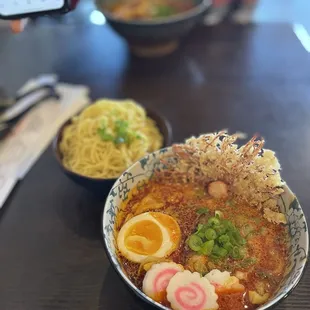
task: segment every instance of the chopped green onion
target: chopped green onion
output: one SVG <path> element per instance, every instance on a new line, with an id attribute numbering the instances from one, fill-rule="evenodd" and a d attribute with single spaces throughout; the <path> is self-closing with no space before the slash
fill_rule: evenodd
<path id="1" fill-rule="evenodd" d="M 224 244 L 223 243 L 223 248 L 224 248 L 229 252 L 227 253 L 231 253 L 233 249 L 233 245 L 229 242 L 228 242 Z"/>
<path id="2" fill-rule="evenodd" d="M 223 245 L 229 242 L 230 240 L 229 236 L 226 234 L 222 235 L 218 238 L 219 243 L 221 243 Z"/>
<path id="3" fill-rule="evenodd" d="M 110 134 L 107 133 L 105 129 L 101 128 L 99 128 L 98 131 L 98 133 L 100 137 L 103 141 L 114 141 L 114 137 Z"/>
<path id="4" fill-rule="evenodd" d="M 240 254 L 239 247 L 235 246 L 236 247 L 233 247 L 232 253 L 232 257 L 235 258 L 239 258 L 240 256 Z"/>
<path id="5" fill-rule="evenodd" d="M 128 127 L 129 127 L 129 125 L 128 121 L 117 119 L 114 123 L 114 131 L 115 131 L 114 135 L 109 132 L 108 133 L 106 122 L 105 120 L 102 120 L 100 128 L 98 129 L 98 133 L 100 137 L 103 141 L 111 141 L 115 143 L 117 145 L 126 143 L 130 143 L 135 139 L 141 139 L 141 137 L 138 133 L 130 131 Z"/>
<path id="6" fill-rule="evenodd" d="M 231 253 L 233 258 L 238 259 L 240 259 L 244 257 L 244 249 L 240 249 L 239 247 L 235 246 L 232 251 L 232 253 Z"/>
<path id="7" fill-rule="evenodd" d="M 239 245 L 233 234 L 234 233 L 230 230 L 228 230 L 227 233 L 228 237 L 229 235 L 230 241 L 234 246 L 238 246 Z"/>
<path id="8" fill-rule="evenodd" d="M 208 221 L 208 225 L 212 226 L 215 227 L 213 226 L 218 226 L 220 224 L 220 220 L 219 219 L 215 217 L 211 217 Z"/>
<path id="9" fill-rule="evenodd" d="M 240 245 L 245 245 L 246 243 L 246 239 L 242 237 L 241 237 L 240 233 L 239 236 L 238 241 Z"/>
<path id="10" fill-rule="evenodd" d="M 217 211 L 219 210 L 215 211 L 215 217 L 219 218 L 217 219 L 222 219 L 223 217 L 223 212 L 221 211 Z"/>
<path id="11" fill-rule="evenodd" d="M 196 252 L 200 250 L 203 243 L 202 239 L 199 236 L 195 235 L 191 235 L 188 240 L 188 244 L 190 248 L 194 251 L 196 251 Z"/>
<path id="12" fill-rule="evenodd" d="M 228 231 L 227 233 L 230 238 L 231 243 L 236 246 L 240 245 L 244 245 L 246 242 L 246 240 L 245 239 L 241 237 L 240 233 L 236 230 L 232 230 L 234 231 Z"/>
<path id="13" fill-rule="evenodd" d="M 120 131 L 123 130 L 127 128 L 129 124 L 128 125 L 128 121 L 122 120 L 120 119 L 115 121 L 115 125 L 116 129 Z"/>
<path id="14" fill-rule="evenodd" d="M 200 223 L 199 223 L 197 227 L 197 232 L 198 232 L 204 228 L 204 225 Z"/>
<path id="15" fill-rule="evenodd" d="M 225 229 L 224 225 L 220 224 L 222 225 L 215 226 L 214 228 L 216 232 L 219 236 L 225 234 L 226 232 L 226 227 Z"/>
<path id="16" fill-rule="evenodd" d="M 101 126 L 100 127 L 101 129 L 105 129 L 107 126 L 106 120 L 104 118 L 101 122 Z"/>
<path id="17" fill-rule="evenodd" d="M 175 14 L 175 9 L 172 7 L 168 5 L 157 5 L 155 8 L 154 12 L 154 16 L 157 17 L 167 17 L 172 15 Z"/>
<path id="18" fill-rule="evenodd" d="M 214 240 L 210 240 L 206 242 L 202 245 L 202 246 L 199 252 L 201 254 L 206 255 L 210 255 L 212 251 L 214 244 Z"/>
<path id="19" fill-rule="evenodd" d="M 241 238 L 240 243 L 240 245 L 244 246 L 246 243 L 246 239 L 245 238 Z"/>
<path id="20" fill-rule="evenodd" d="M 197 234 L 200 238 L 204 238 L 205 236 L 206 225 L 200 224 L 198 224 L 198 227 L 196 232 L 195 233 L 196 236 Z"/>
<path id="21" fill-rule="evenodd" d="M 225 219 L 223 220 L 222 221 L 223 226 L 227 229 L 225 230 L 234 230 L 235 228 L 235 227 L 232 223 L 231 221 Z"/>
<path id="22" fill-rule="evenodd" d="M 209 240 L 215 240 L 217 236 L 217 235 L 214 229 L 210 228 L 208 228 L 205 233 L 205 237 Z"/>
<path id="23" fill-rule="evenodd" d="M 228 251 L 224 248 L 220 247 L 216 245 L 214 245 L 212 252 L 212 254 L 218 257 L 221 257 L 222 258 L 228 255 Z"/>
<path id="24" fill-rule="evenodd" d="M 206 208 L 201 208 L 197 210 L 196 213 L 200 215 L 204 214 L 208 214 L 209 212 L 210 211 Z"/>
<path id="25" fill-rule="evenodd" d="M 140 140 L 141 138 L 142 140 L 142 136 L 140 134 L 136 133 L 135 136 L 135 138 Z"/>
<path id="26" fill-rule="evenodd" d="M 212 259 L 219 260 L 228 256 L 234 259 L 242 259 L 247 255 L 246 250 L 243 246 L 245 245 L 246 241 L 241 235 L 237 227 L 230 221 L 222 218 L 222 213 L 215 212 L 215 216 L 208 219 L 207 224 L 198 224 L 196 232 L 189 238 L 187 242 L 190 248 L 201 255 L 207 255 Z M 209 212 L 206 208 L 202 208 L 196 212 L 203 214 Z"/>

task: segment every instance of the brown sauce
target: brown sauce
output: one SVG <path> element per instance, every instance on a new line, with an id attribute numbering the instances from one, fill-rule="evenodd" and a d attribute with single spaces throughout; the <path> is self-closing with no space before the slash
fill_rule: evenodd
<path id="1" fill-rule="evenodd" d="M 225 201 L 212 199 L 206 192 L 204 188 L 197 184 L 180 184 L 162 180 L 158 182 L 152 180 L 143 187 L 132 191 L 129 198 L 122 207 L 122 211 L 118 217 L 117 232 L 127 219 L 144 212 L 153 210 L 167 214 L 175 218 L 181 228 L 182 236 L 179 248 L 170 255 L 170 259 L 186 267 L 189 259 L 194 253 L 186 244 L 186 240 L 195 230 L 198 224 L 204 221 L 204 216 L 197 215 L 196 210 L 202 208 L 208 208 L 212 213 L 216 210 L 222 211 L 225 218 L 233 222 L 243 235 L 251 228 L 251 232 L 246 236 L 247 242 L 246 246 L 247 252 L 245 259 L 241 260 L 235 260 L 228 258 L 218 261 L 207 260 L 207 270 L 218 269 L 222 271 L 230 271 L 234 276 L 236 272 L 242 272 L 247 277 L 239 281 L 246 287 L 246 293 L 240 293 L 219 295 L 218 302 L 220 310 L 256 309 L 259 305 L 253 305 L 249 302 L 248 291 L 253 290 L 261 294 L 268 293 L 270 297 L 276 290 L 283 276 L 288 256 L 288 235 L 284 225 L 277 225 L 270 223 L 262 217 L 261 211 L 246 204 L 233 201 L 231 197 Z M 139 264 L 131 262 L 120 255 L 120 260 L 124 270 L 134 284 L 141 290 L 144 273 L 139 274 Z M 247 259 L 254 259 L 256 263 L 249 264 Z"/>

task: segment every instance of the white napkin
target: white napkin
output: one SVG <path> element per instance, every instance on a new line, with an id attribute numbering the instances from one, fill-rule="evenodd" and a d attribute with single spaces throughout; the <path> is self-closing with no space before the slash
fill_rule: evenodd
<path id="1" fill-rule="evenodd" d="M 13 131 L 5 140 L 0 143 L 0 209 L 5 201 L 19 179 L 23 179 L 24 177 L 51 142 L 60 126 L 68 119 L 79 112 L 85 106 L 90 103 L 89 95 L 89 89 L 85 86 L 60 83 L 56 86 L 57 93 L 60 95 L 60 100 L 53 99 L 49 99 L 34 107 L 18 122 Z M 56 77 L 52 75 L 42 75 L 35 79 L 31 80 L 23 87 L 19 93 L 30 90 L 32 88 L 44 84 L 48 81 L 52 83 L 56 82 Z"/>
<path id="2" fill-rule="evenodd" d="M 5 20 L 0 20 L 0 29 L 10 29 L 10 22 Z"/>

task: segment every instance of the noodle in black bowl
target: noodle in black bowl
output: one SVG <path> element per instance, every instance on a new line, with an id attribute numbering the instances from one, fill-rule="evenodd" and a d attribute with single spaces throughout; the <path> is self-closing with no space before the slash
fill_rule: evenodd
<path id="1" fill-rule="evenodd" d="M 108 178 L 92 177 L 81 174 L 73 171 L 64 165 L 63 159 L 63 155 L 60 148 L 60 145 L 63 138 L 65 128 L 72 124 L 72 119 L 70 119 L 62 125 L 53 141 L 53 148 L 54 154 L 59 165 L 64 173 L 73 181 L 77 184 L 83 187 L 94 194 L 97 198 L 101 199 L 105 199 L 109 192 L 112 186 L 118 178 Z M 159 130 L 163 138 L 163 147 L 171 146 L 172 140 L 172 130 L 169 122 L 163 117 L 157 113 L 149 109 L 145 109 L 147 117 L 153 120 L 156 124 L 156 126 Z"/>

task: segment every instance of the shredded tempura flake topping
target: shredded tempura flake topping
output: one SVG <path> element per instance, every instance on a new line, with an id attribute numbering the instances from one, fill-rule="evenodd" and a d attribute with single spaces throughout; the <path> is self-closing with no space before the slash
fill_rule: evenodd
<path id="1" fill-rule="evenodd" d="M 280 165 L 273 151 L 266 149 L 262 149 L 265 143 L 264 139 L 256 135 L 249 140 L 245 145 L 239 147 L 235 142 L 239 138 L 244 138 L 244 135 L 237 133 L 230 136 L 225 130 L 217 133 L 205 134 L 198 137 L 192 137 L 183 144 L 179 144 L 173 145 L 172 149 L 177 161 L 177 165 L 173 168 L 176 172 L 185 173 L 188 181 L 202 181 L 208 183 L 214 181 L 222 181 L 228 184 L 230 193 L 236 197 L 247 201 L 251 206 L 266 209 L 265 216 L 269 221 L 278 222 L 283 222 L 283 216 L 278 215 L 279 209 L 277 205 L 277 199 L 283 191 L 283 182 L 280 175 Z M 272 218 L 269 218 L 270 211 L 272 211 Z M 276 221 L 279 216 L 281 221 Z"/>

